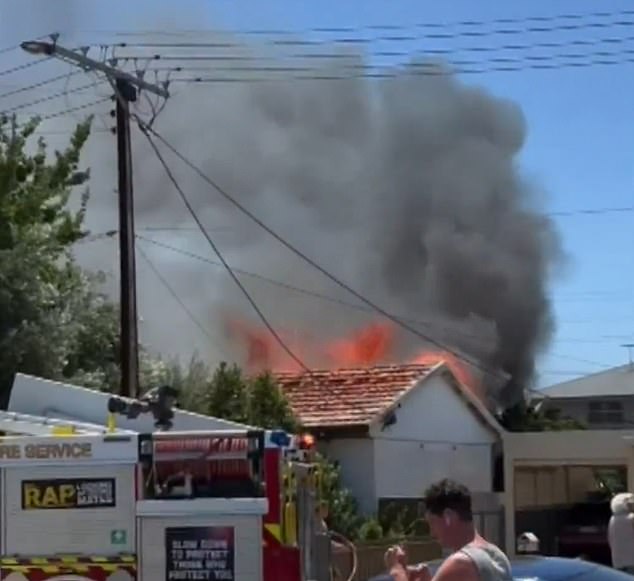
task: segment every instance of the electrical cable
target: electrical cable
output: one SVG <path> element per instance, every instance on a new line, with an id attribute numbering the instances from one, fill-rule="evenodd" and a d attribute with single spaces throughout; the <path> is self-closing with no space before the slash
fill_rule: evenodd
<path id="1" fill-rule="evenodd" d="M 121 55 L 117 58 L 122 60 L 183 61 L 197 62 L 204 61 L 220 62 L 225 61 L 232 62 L 237 61 L 254 62 L 269 61 L 276 62 L 292 58 L 300 60 L 318 59 L 328 61 L 342 59 L 349 60 L 357 55 L 334 53 L 317 54 L 313 53 L 296 53 L 274 57 L 264 57 L 255 55 L 199 54 L 157 54 L 147 55 Z M 478 60 L 464 60 L 448 61 L 448 64 L 453 64 L 457 70 L 468 70 L 464 67 L 492 64 L 518 64 L 528 61 L 542 62 L 557 59 L 578 59 L 594 57 L 618 57 L 632 54 L 633 50 L 628 47 L 615 50 L 599 50 L 584 52 L 557 52 L 548 54 L 489 57 Z M 426 48 L 418 56 L 444 56 L 467 52 L 475 52 L 498 51 L 502 49 L 493 47 L 472 47 L 468 49 L 464 48 L 438 49 Z M 604 39 L 597 41 L 578 40 L 559 43 L 543 43 L 543 47 L 555 47 L 564 48 L 578 46 L 595 46 L 602 42 L 614 44 L 618 42 L 631 42 L 634 37 Z M 240 69 L 234 66 L 219 70 L 277 71 L 284 72 L 308 72 L 320 69 L 303 66 L 292 67 L 288 66 L 247 67 Z M 371 56 L 381 56 L 407 58 L 417 53 L 411 51 L 372 51 Z M 376 66 L 355 63 L 341 66 L 361 70 L 375 70 Z M 503 48 L 516 50 L 535 48 L 535 45 L 509 45 Z M 414 62 L 410 67 L 430 66 L 428 64 Z"/>
<path id="2" fill-rule="evenodd" d="M 0 49 L 0 55 L 6 53 L 16 50 L 21 49 L 21 44 L 16 44 L 18 45 L 13 45 Z M 41 35 L 32 39 L 35 40 L 42 40 L 46 38 L 52 36 L 50 35 Z"/>
<path id="3" fill-rule="evenodd" d="M 222 256 L 219 252 L 215 244 L 202 225 L 184 193 L 163 159 L 158 149 L 151 138 L 148 132 L 150 131 L 184 161 L 189 162 L 172 147 L 157 133 L 137 118 L 139 125 L 148 139 L 155 152 L 159 158 L 170 178 L 174 183 L 192 215 L 198 224 L 201 230 L 225 267 L 245 294 L 266 325 L 276 338 L 281 339 L 274 329 L 270 328 L 270 325 L 246 290 L 242 285 Z M 332 275 L 291 245 L 285 240 L 265 226 L 249 212 L 246 212 L 256 223 L 263 227 L 281 243 L 315 268 L 321 272 L 340 286 L 388 318 L 392 318 L 388 313 L 352 289 L 347 285 Z M 448 351 L 452 352 L 450 349 L 431 338 L 423 335 L 416 330 L 409 327 L 394 317 L 392 320 L 401 326 L 412 332 L 426 341 L 434 344 Z M 211 185 L 227 197 L 227 193 L 223 191 L 205 175 L 206 180 Z M 229 199 L 236 205 L 245 213 L 246 209 L 238 204 L 236 200 Z M 68 109 L 66 112 L 80 108 L 84 108 L 93 104 L 86 104 L 79 107 Z M 306 366 L 290 352 L 289 355 L 304 367 Z M 192 169 L 196 169 L 200 175 L 202 171 L 188 163 Z M 464 360 L 464 356 L 454 353 L 457 357 L 458 356 Z M 51 97 L 44 99 L 48 101 Z M 92 84 L 87 87 L 92 87 Z M 282 345 L 287 348 L 285 344 Z"/>
<path id="4" fill-rule="evenodd" d="M 85 90 L 94 88 L 97 83 L 93 82 L 70 90 L 64 90 L 60 92 L 25 103 L 4 110 L 0 110 L 0 112 L 6 114 L 21 110 L 30 106 L 39 104 L 67 96 L 67 95 L 77 93 Z M 69 111 L 74 108 L 70 107 Z M 100 82 L 104 82 L 102 79 Z"/>
<path id="5" fill-rule="evenodd" d="M 271 335 L 285 352 L 305 371 L 310 373 L 310 369 L 294 352 L 286 343 L 269 321 L 258 305 L 227 262 L 217 246 L 198 217 L 188 198 L 165 161 L 160 151 L 147 131 L 154 131 L 139 119 L 135 118 L 142 132 L 146 137 L 170 180 L 176 189 L 195 222 L 218 258 L 236 285 L 240 290 Z"/>
<path id="6" fill-rule="evenodd" d="M 314 298 L 337 304 L 344 307 L 364 312 L 374 312 L 374 310 L 364 305 L 357 304 L 324 294 L 267 277 L 263 275 L 242 269 L 232 267 L 233 272 L 241 275 L 248 276 L 275 286 Z M 217 267 L 223 267 L 221 263 L 189 251 L 144 236 L 136 233 L 136 238 L 146 242 Z M 609 368 L 611 365 L 591 360 L 555 353 L 549 353 L 549 356 L 588 364 L 602 368 Z M 428 327 L 433 326 L 433 322 L 394 315 L 401 321 L 415 325 L 419 325 Z M 464 332 L 458 333 L 465 338 L 478 338 L 477 335 Z M 455 331 L 442 326 L 443 330 Z"/>
<path id="7" fill-rule="evenodd" d="M 489 73 L 507 73 L 533 71 L 559 71 L 569 69 L 579 69 L 603 66 L 620 66 L 634 63 L 634 56 L 617 60 L 594 59 L 580 62 L 546 63 L 526 63 L 522 65 L 503 65 L 477 68 L 445 68 L 443 64 L 426 65 L 428 70 L 423 70 L 421 66 L 413 65 L 406 69 L 393 67 L 384 67 L 384 70 L 345 74 L 329 73 L 325 72 L 317 74 L 318 69 L 309 67 L 295 70 L 308 74 L 285 75 L 276 77 L 224 77 L 220 76 L 200 77 L 176 77 L 171 79 L 171 83 L 200 84 L 210 83 L 219 84 L 262 83 L 308 81 L 341 81 L 359 79 L 389 79 L 409 77 L 420 77 L 461 75 L 477 75 Z M 236 72 L 226 68 L 226 72 Z M 280 67 L 277 72 L 283 72 Z M 274 72 L 270 69 L 266 72 Z"/>
<path id="8" fill-rule="evenodd" d="M 0 77 L 4 76 L 23 70 L 36 66 L 47 61 L 53 57 L 48 56 L 37 60 L 30 61 L 21 65 L 16 66 L 11 68 L 0 71 Z"/>
<path id="9" fill-rule="evenodd" d="M 627 213 L 634 212 L 634 206 L 630 206 L 628 207 L 605 208 L 587 209 L 583 209 L 567 211 L 563 211 L 553 212 L 549 213 L 550 216 L 567 217 L 571 216 L 584 215 L 598 215 L 612 213 Z"/>
<path id="10" fill-rule="evenodd" d="M 170 284 L 140 245 L 135 246 L 139 253 L 159 281 L 176 301 L 190 320 L 210 342 L 214 347 L 219 350 L 225 359 L 227 359 L 226 354 L 222 353 L 222 349 L 218 349 L 216 341 L 209 331 L 203 326 L 195 315 L 191 311 L 175 290 Z"/>
<path id="11" fill-rule="evenodd" d="M 483 53 L 503 51 L 530 50 L 537 48 L 558 48 L 596 46 L 602 44 L 622 44 L 634 40 L 633 36 L 617 37 L 613 36 L 589 40 L 585 39 L 574 39 L 556 42 L 552 41 L 541 41 L 525 44 L 502 44 L 495 46 L 475 46 L 448 48 L 425 48 L 425 54 L 444 55 L 457 53 Z M 153 42 L 155 43 L 120 43 L 111 45 L 112 48 L 171 48 L 175 49 L 212 48 L 245 48 L 245 46 L 238 44 L 227 46 L 223 43 L 193 42 L 171 43 Z M 350 58 L 348 54 L 335 53 L 333 54 L 306 52 L 304 53 L 293 53 L 283 56 L 293 58 L 305 58 L 309 59 L 322 58 Z M 371 55 L 382 56 L 402 57 L 409 56 L 412 52 L 398 51 L 371 51 Z M 132 59 L 136 58 L 151 59 L 159 58 L 163 60 L 167 58 L 160 55 L 130 55 L 125 54 L 117 56 L 122 59 Z M 275 57 L 256 55 L 250 56 L 244 55 L 233 55 L 237 60 L 271 60 Z M 232 55 L 217 55 L 219 59 L 226 58 L 231 60 Z M 171 56 L 170 60 L 175 60 L 181 57 Z M 420 36 L 420 41 L 428 38 Z M 370 39 L 375 42 L 378 39 Z M 185 61 L 188 56 L 184 56 Z"/>
<path id="12" fill-rule="evenodd" d="M 234 34 L 264 36 L 310 34 L 310 33 L 325 34 L 333 33 L 346 34 L 364 31 L 396 31 L 411 30 L 412 28 L 445 30 L 454 27 L 484 27 L 494 25 L 502 25 L 532 23 L 551 23 L 561 20 L 582 20 L 588 18 L 628 18 L 634 16 L 634 10 L 619 10 L 613 12 L 567 13 L 552 15 L 543 15 L 509 18 L 500 18 L 488 20 L 475 20 L 440 22 L 422 22 L 405 25 L 371 25 L 347 27 L 313 27 L 293 30 L 287 29 L 250 29 L 234 31 Z M 100 33 L 113 34 L 117 36 L 154 36 L 162 34 L 168 36 L 207 34 L 216 32 L 205 29 L 192 29 L 180 31 L 171 31 L 147 29 L 131 31 L 94 30 L 90 33 Z M 612 20 L 605 23 L 595 23 L 604 27 L 630 23 L 630 20 Z M 532 32 L 544 32 L 544 26 L 533 29 L 519 29 L 519 33 Z M 562 24 L 557 30 L 570 30 L 574 24 Z"/>
<path id="13" fill-rule="evenodd" d="M 3 54 L 16 50 L 20 48 L 20 46 L 19 44 L 17 45 L 10 46 L 0 49 L 0 55 Z"/>
<path id="14" fill-rule="evenodd" d="M 102 103 L 107 101 L 111 101 L 113 97 L 104 97 L 104 98 L 93 101 L 67 109 L 53 113 L 45 115 L 40 116 L 36 116 L 39 121 L 42 121 L 55 118 L 77 111 L 86 109 Z M 17 128 L 22 128 L 29 124 L 27 122 L 17 125 Z"/>
<path id="15" fill-rule="evenodd" d="M 15 95 L 24 92 L 41 87 L 54 82 L 65 79 L 70 76 L 74 76 L 83 73 L 83 71 L 75 71 L 73 72 L 64 74 L 49 78 L 39 82 L 0 94 L 0 99 Z"/>
<path id="16" fill-rule="evenodd" d="M 469 358 L 437 340 L 422 333 L 410 325 L 394 316 L 331 273 L 272 229 L 243 205 L 173 146 L 154 129 L 150 127 L 144 127 L 144 131 L 152 134 L 177 157 L 234 206 L 281 244 L 312 267 L 353 296 L 386 318 L 425 342 L 431 344 L 448 353 L 493 376 L 507 378 L 500 375 L 499 371 L 489 368 L 473 358 Z M 195 221 L 199 221 L 194 211 Z M 237 278 L 231 270 L 233 277 Z"/>
<path id="17" fill-rule="evenodd" d="M 363 312 L 374 312 L 371 308 L 361 304 L 354 303 L 315 291 L 300 287 L 247 270 L 232 267 L 234 272 L 293 292 Z M 222 267 L 221 263 L 192 252 L 136 233 L 136 237 L 140 240 L 156 246 L 217 267 Z M 616 337 L 605 336 L 598 340 L 587 339 L 560 339 L 559 342 L 586 343 L 593 344 L 610 342 Z M 433 322 L 396 315 L 401 320 L 417 325 L 430 326 Z M 467 338 L 478 338 L 476 334 L 460 333 Z M 615 338 L 629 340 L 632 336 L 621 336 Z M 156 228 L 148 227 L 145 231 L 156 231 Z"/>

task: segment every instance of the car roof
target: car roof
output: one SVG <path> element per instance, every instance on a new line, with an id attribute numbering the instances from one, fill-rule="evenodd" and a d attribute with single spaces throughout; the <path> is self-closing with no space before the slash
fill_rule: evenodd
<path id="1" fill-rule="evenodd" d="M 575 578 L 581 581 L 590 577 L 595 581 L 631 581 L 632 577 L 617 570 L 585 560 L 557 557 L 547 557 L 539 555 L 528 555 L 514 558 L 511 562 L 513 578 L 517 580 L 527 579 L 549 581 L 563 581 L 568 579 Z M 433 574 L 443 561 L 437 560 L 428 563 Z M 379 577 L 376 581 L 384 581 Z"/>
<path id="2" fill-rule="evenodd" d="M 614 571 L 598 564 L 580 559 L 574 559 L 555 557 L 531 556 L 526 556 L 514 559 L 511 564 L 514 578 L 533 578 L 546 579 L 550 581 L 562 580 L 583 575 L 598 570 Z"/>
<path id="3" fill-rule="evenodd" d="M 632 577 L 626 573 L 598 564 L 580 559 L 574 559 L 558 557 L 547 557 L 535 555 L 517 557 L 511 561 L 513 577 L 516 581 L 530 580 L 535 581 L 567 581 L 573 579 L 577 581 L 632 581 Z M 388 574 L 372 577 L 370 581 L 393 581 L 393 577 Z M 436 560 L 427 563 L 433 575 L 443 561 Z"/>

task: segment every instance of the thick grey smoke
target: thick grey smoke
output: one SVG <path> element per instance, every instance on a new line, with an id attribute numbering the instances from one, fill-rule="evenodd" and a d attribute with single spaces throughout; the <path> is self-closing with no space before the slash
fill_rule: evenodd
<path id="1" fill-rule="evenodd" d="M 420 75 L 420 61 L 386 79 L 306 80 L 172 86 L 174 95 L 154 126 L 166 139 L 283 236 L 351 286 L 428 335 L 512 377 L 501 398 L 513 401 L 533 375 L 536 355 L 546 346 L 554 329 L 546 285 L 561 252 L 553 223 L 537 209 L 535 197 L 518 166 L 518 156 L 526 137 L 525 121 L 518 105 L 497 98 L 448 74 Z M 305 296 L 254 278 L 242 278 L 273 324 L 327 341 L 378 318 L 279 245 L 167 152 L 165 156 L 231 265 L 360 306 L 355 308 Z M 245 355 L 223 331 L 223 317 L 228 309 L 252 317 L 248 304 L 220 269 L 172 252 L 143 245 L 162 272 L 212 334 L 216 345 L 210 348 L 177 305 L 166 307 L 166 295 L 156 295 L 158 283 L 140 260 L 140 300 L 147 339 L 165 352 L 190 353 L 196 346 L 212 360 Z M 155 225 L 188 228 L 194 226 L 147 144 L 135 137 L 135 176 L 139 227 Z M 114 217 L 114 141 L 102 138 L 89 154 L 94 176 L 92 188 L 100 197 L 90 217 L 95 230 Z M 155 234 L 151 238 L 214 259 L 205 241 L 193 231 Z M 362 61 L 361 57 L 336 55 L 321 65 L 320 75 L 351 77 Z M 395 358 L 408 358 L 425 347 L 420 340 L 403 331 Z M 97 254 L 85 253 L 83 260 L 95 267 Z"/>
<path id="2" fill-rule="evenodd" d="M 517 166 L 517 156 L 525 140 L 525 121 L 518 107 L 445 75 L 403 76 L 377 82 L 364 79 L 328 82 L 249 84 L 228 90 L 189 91 L 157 127 L 166 137 L 258 215 L 338 276 L 389 311 L 410 320 L 427 322 L 414 325 L 425 333 L 512 376 L 506 395 L 511 399 L 533 374 L 536 355 L 552 333 L 551 310 L 545 289 L 551 268 L 559 254 L 558 240 L 551 221 L 532 208 L 533 197 Z M 221 198 L 197 179 L 182 177 L 207 223 L 235 229 L 230 234 L 217 237 L 233 264 L 333 296 L 333 284 L 316 276 L 254 225 L 227 208 Z M 254 289 L 273 321 L 330 339 L 372 317 L 304 298 L 294 304 L 287 293 L 276 289 L 266 299 Z M 138 179 L 154 183 L 145 205 L 147 213 L 163 214 L 167 206 L 179 205 L 150 158 Z M 244 309 L 245 303 L 229 281 L 221 287 L 216 305 Z M 408 357 L 422 348 L 419 340 L 403 332 L 399 357 Z M 191 265 L 191 282 L 196 289 L 200 265 Z M 330 63 L 328 74 L 346 74 Z"/>

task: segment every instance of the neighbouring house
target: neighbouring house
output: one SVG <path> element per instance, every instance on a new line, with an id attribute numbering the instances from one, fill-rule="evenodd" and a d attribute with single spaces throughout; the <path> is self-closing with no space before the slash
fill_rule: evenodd
<path id="1" fill-rule="evenodd" d="M 429 484 L 447 476 L 465 484 L 475 493 L 493 493 L 495 455 L 500 453 L 501 429 L 494 418 L 476 397 L 458 382 L 448 367 L 441 363 L 434 366 L 417 364 L 377 366 L 365 368 L 278 374 L 279 382 L 291 405 L 304 427 L 316 435 L 322 451 L 331 459 L 339 462 L 344 483 L 353 493 L 365 514 L 377 513 L 380 502 L 395 499 L 418 499 Z"/>
<path id="2" fill-rule="evenodd" d="M 616 367 L 544 388 L 541 395 L 536 398 L 545 409 L 558 409 L 563 417 L 569 417 L 579 421 L 590 429 L 628 429 L 634 427 L 634 365 L 629 364 Z"/>

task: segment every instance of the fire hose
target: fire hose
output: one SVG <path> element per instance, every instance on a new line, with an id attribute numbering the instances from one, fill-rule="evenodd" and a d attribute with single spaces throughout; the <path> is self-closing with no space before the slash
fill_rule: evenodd
<path id="1" fill-rule="evenodd" d="M 358 556 L 356 547 L 354 543 L 344 536 L 339 533 L 333 531 L 329 531 L 329 534 L 332 540 L 339 542 L 344 545 L 350 550 L 352 558 L 352 564 L 351 571 L 345 581 L 353 581 L 357 571 L 358 567 Z M 334 575 L 334 571 L 331 571 L 331 581 L 336 581 Z"/>

